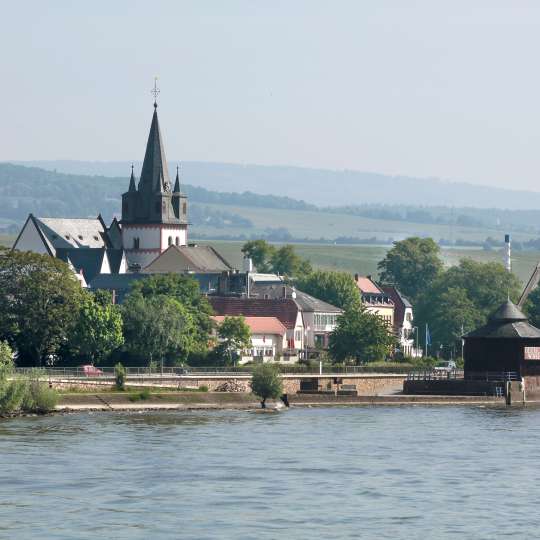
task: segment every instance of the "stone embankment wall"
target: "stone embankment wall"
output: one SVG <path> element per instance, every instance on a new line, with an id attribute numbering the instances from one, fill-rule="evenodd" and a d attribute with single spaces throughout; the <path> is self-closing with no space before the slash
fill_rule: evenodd
<path id="1" fill-rule="evenodd" d="M 384 395 L 401 392 L 406 375 L 400 374 L 377 374 L 315 375 L 283 375 L 284 392 L 288 394 L 295 394 L 300 390 L 302 381 L 311 383 L 314 389 L 334 392 L 344 385 L 356 387 L 359 396 L 371 396 Z M 239 391 L 250 392 L 250 375 L 227 376 L 213 375 L 198 376 L 188 375 L 177 377 L 161 377 L 157 376 L 147 377 L 127 377 L 126 384 L 130 387 L 150 388 L 155 387 L 165 387 L 180 390 L 184 388 L 193 389 L 205 386 L 211 392 L 221 389 L 225 383 L 232 381 Z M 52 386 L 60 390 L 100 388 L 111 387 L 115 382 L 111 379 L 70 379 L 52 378 L 50 381 Z"/>

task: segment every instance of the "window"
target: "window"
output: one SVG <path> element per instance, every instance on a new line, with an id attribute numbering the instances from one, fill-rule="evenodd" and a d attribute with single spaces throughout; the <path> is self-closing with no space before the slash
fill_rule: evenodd
<path id="1" fill-rule="evenodd" d="M 173 240 L 172 236 L 169 236 L 168 239 L 168 246 L 171 246 L 173 242 Z"/>
<path id="2" fill-rule="evenodd" d="M 296 330 L 295 333 L 295 341 L 301 341 L 302 337 L 302 333 L 301 330 Z"/>
<path id="3" fill-rule="evenodd" d="M 175 238 L 175 242 L 176 246 L 179 246 L 180 244 L 180 239 L 178 236 Z"/>
<path id="4" fill-rule="evenodd" d="M 185 214 L 187 213 L 187 204 L 185 201 L 182 205 L 182 213 Z"/>
<path id="5" fill-rule="evenodd" d="M 139 239 L 140 238 L 137 237 L 133 238 L 133 249 L 139 249 L 139 243 L 140 245 Z"/>
<path id="6" fill-rule="evenodd" d="M 83 240 L 83 236 L 82 235 L 78 235 L 78 239 L 81 240 Z"/>

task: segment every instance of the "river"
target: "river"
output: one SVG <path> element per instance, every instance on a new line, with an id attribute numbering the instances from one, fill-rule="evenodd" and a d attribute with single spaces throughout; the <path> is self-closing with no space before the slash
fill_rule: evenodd
<path id="1" fill-rule="evenodd" d="M 540 538 L 539 495 L 540 409 L 405 406 L 401 407 L 377 407 L 293 409 L 276 415 L 234 411 L 146 413 L 86 413 L 0 420 L 0 538 L 11 539 L 228 539 L 316 539 L 320 538 L 447 539 Z"/>

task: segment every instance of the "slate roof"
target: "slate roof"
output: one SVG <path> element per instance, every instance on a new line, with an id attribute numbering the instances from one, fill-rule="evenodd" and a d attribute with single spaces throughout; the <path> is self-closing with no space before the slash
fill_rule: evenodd
<path id="1" fill-rule="evenodd" d="M 527 318 L 519 308 L 509 300 L 508 300 L 497 309 L 489 318 L 488 324 L 465 335 L 464 339 L 475 338 L 486 338 L 491 339 L 495 338 L 510 339 L 522 338 L 529 339 L 540 339 L 540 329 L 533 326 L 528 322 Z"/>
<path id="2" fill-rule="evenodd" d="M 56 257 L 66 262 L 72 264 L 76 272 L 80 274 L 81 270 L 87 283 L 99 274 L 102 267 L 105 250 L 102 248 L 88 248 L 84 249 L 78 248 L 60 248 L 56 250 Z"/>
<path id="3" fill-rule="evenodd" d="M 291 299 L 265 299 L 245 298 L 229 297 L 209 296 L 208 299 L 213 308 L 216 315 L 221 316 L 227 315 L 232 316 L 242 315 L 246 317 L 275 317 L 288 329 L 294 329 L 295 327 L 299 309 L 296 303 Z"/>
<path id="4" fill-rule="evenodd" d="M 82 247 L 93 248 L 107 247 L 107 237 L 106 230 L 102 221 L 98 218 L 91 218 L 87 219 L 77 218 L 54 218 L 32 217 L 34 222 L 46 239 L 55 249 L 62 248 L 78 248 Z"/>
<path id="5" fill-rule="evenodd" d="M 282 336 L 286 334 L 286 327 L 275 317 L 260 317 L 245 317 L 245 322 L 250 328 L 252 334 L 273 334 Z M 219 323 L 223 322 L 226 316 L 213 316 L 212 319 Z"/>
<path id="6" fill-rule="evenodd" d="M 282 284 L 264 284 L 254 283 L 250 289 L 250 296 L 254 296 L 258 298 L 264 298 L 266 297 L 274 299 L 290 298 L 294 300 L 300 309 L 305 312 L 342 313 L 341 309 L 328 303 L 314 297 L 304 292 L 294 289 L 290 286 Z M 293 298 L 293 294 L 296 294 L 296 298 Z"/>
<path id="7" fill-rule="evenodd" d="M 205 273 L 230 271 L 234 269 L 215 249 L 210 246 L 181 246 L 171 245 L 161 254 L 148 265 L 143 271 L 145 273 L 181 273 L 186 272 Z"/>

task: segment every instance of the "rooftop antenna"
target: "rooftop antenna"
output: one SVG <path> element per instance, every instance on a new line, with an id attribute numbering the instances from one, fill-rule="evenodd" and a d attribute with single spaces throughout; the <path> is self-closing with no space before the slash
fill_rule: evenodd
<path id="1" fill-rule="evenodd" d="M 154 87 L 151 91 L 151 93 L 154 97 L 154 108 L 157 108 L 157 98 L 160 92 L 159 88 L 157 86 L 158 76 L 154 77 Z"/>

